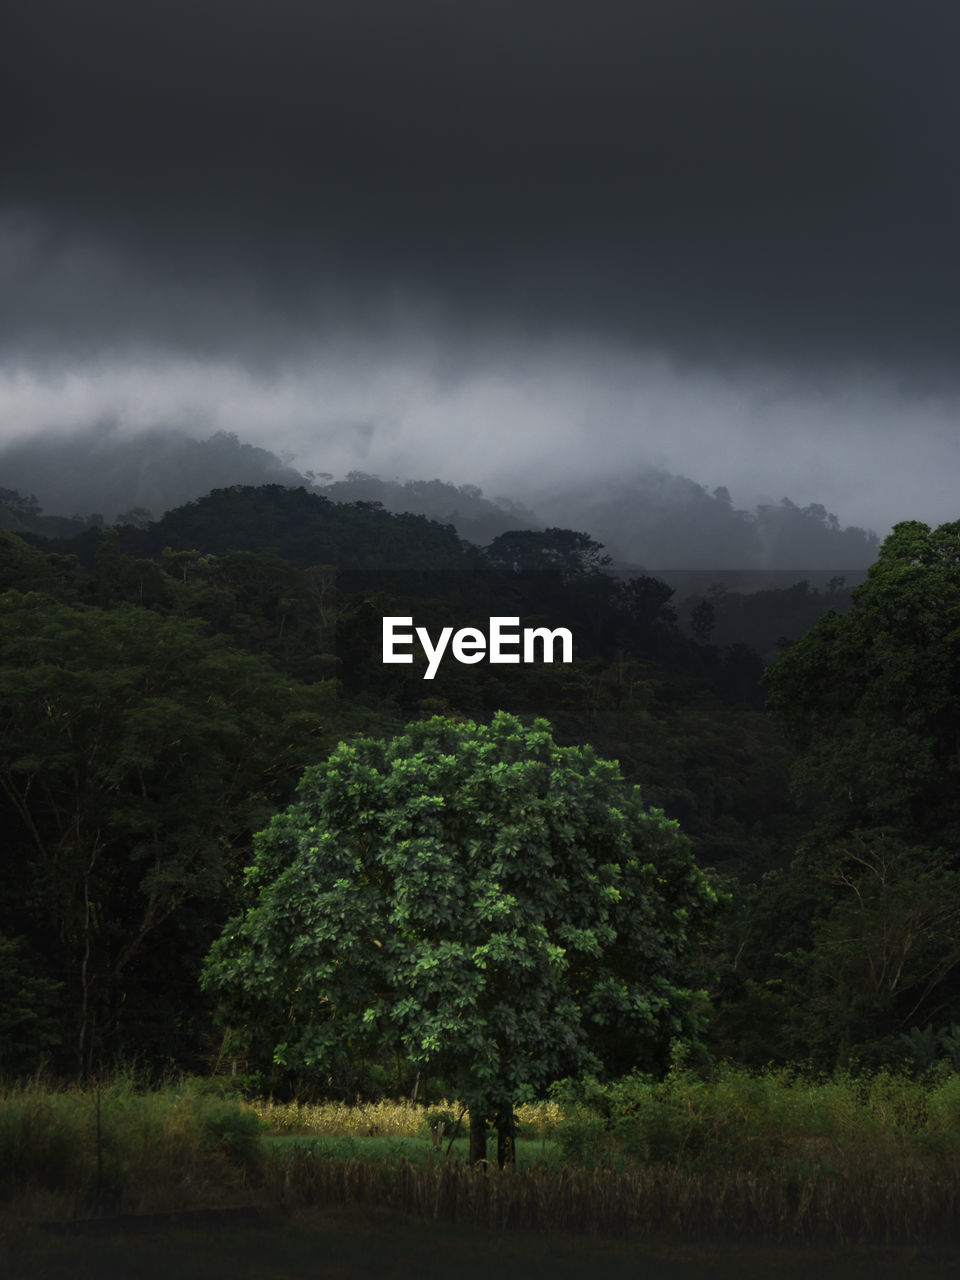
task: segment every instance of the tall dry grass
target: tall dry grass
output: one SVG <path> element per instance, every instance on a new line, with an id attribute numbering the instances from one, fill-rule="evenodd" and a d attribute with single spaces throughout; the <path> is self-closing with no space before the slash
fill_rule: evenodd
<path id="1" fill-rule="evenodd" d="M 698 1172 L 675 1165 L 650 1165 L 627 1172 L 569 1167 L 556 1171 L 541 1169 L 518 1173 L 442 1161 L 424 1169 L 405 1161 L 383 1164 L 360 1160 L 319 1160 L 300 1147 L 267 1169 L 265 1190 L 287 1206 L 361 1204 L 425 1218 L 497 1229 L 565 1230 L 646 1237 L 681 1237 L 687 1240 L 815 1240 L 842 1243 L 887 1243 L 956 1241 L 960 1207 L 960 1168 L 938 1173 L 906 1162 L 896 1168 L 858 1167 L 839 1173 L 816 1168 L 803 1175 L 778 1176 L 771 1171 L 725 1169 Z"/>

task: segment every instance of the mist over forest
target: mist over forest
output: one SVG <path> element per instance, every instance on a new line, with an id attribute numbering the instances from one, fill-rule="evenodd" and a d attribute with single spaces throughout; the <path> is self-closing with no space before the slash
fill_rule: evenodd
<path id="1" fill-rule="evenodd" d="M 422 515 L 455 528 L 460 537 L 483 546 L 505 532 L 520 529 L 566 528 L 582 531 L 603 544 L 616 567 L 640 570 L 864 570 L 874 558 L 879 540 L 873 531 L 847 525 L 821 503 L 798 504 L 785 495 L 778 502 L 737 509 L 723 483 L 711 488 L 688 477 L 649 466 L 625 467 L 618 480 L 572 482 L 551 489 L 526 487 L 508 495 L 486 495 L 480 487 L 430 478 L 388 479 L 357 470 L 336 479 L 331 473 L 296 470 L 294 456 L 277 454 L 222 431 L 200 440 L 184 431 L 155 429 L 135 436 L 123 436 L 108 424 L 54 441 L 47 437 L 15 440 L 0 452 L 0 488 L 20 497 L 0 508 L 5 528 L 25 528 L 49 536 L 68 536 L 92 523 L 142 525 L 213 490 L 238 485 L 275 484 L 304 487 L 338 503 L 377 503 L 390 512 Z"/>

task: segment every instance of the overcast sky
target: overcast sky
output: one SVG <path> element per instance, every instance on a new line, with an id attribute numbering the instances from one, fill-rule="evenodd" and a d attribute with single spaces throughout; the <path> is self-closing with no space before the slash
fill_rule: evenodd
<path id="1" fill-rule="evenodd" d="M 301 469 L 447 479 L 510 494 L 653 463 L 730 490 L 739 506 L 782 496 L 826 503 L 843 521 L 885 530 L 895 519 L 957 519 L 960 466 L 960 74 L 960 7 L 955 0 L 595 0 L 167 0 L 163 5 L 99 0 L 6 0 L 0 66 L 6 139 L 0 174 L 0 440 L 114 420 L 129 430 L 161 424 L 227 431 L 295 457 Z"/>

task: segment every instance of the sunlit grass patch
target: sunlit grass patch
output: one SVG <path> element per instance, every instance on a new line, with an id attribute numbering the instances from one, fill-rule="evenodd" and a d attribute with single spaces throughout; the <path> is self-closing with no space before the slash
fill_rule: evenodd
<path id="1" fill-rule="evenodd" d="M 461 1115 L 463 1128 L 468 1123 L 463 1105 L 456 1101 L 443 1100 L 427 1107 L 404 1101 L 357 1102 L 353 1104 L 337 1101 L 310 1104 L 298 1103 L 277 1103 L 271 1099 L 255 1101 L 251 1104 L 261 1118 L 274 1132 L 310 1134 L 318 1136 L 417 1137 L 423 1133 L 430 1117 L 444 1115 L 444 1132 L 448 1139 Z M 516 1110 L 519 1135 L 544 1139 L 555 1130 L 562 1117 L 561 1110 L 556 1101 L 520 1105 Z"/>
<path id="2" fill-rule="evenodd" d="M 296 1102 L 280 1103 L 271 1100 L 254 1100 L 252 1104 L 258 1115 L 274 1132 L 308 1134 L 319 1136 L 416 1137 L 421 1130 L 425 1109 L 412 1103 L 389 1101 L 347 1103 L 339 1100 L 308 1104 Z"/>

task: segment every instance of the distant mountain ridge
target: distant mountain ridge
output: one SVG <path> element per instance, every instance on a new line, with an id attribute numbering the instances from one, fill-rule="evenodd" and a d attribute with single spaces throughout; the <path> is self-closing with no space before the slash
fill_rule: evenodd
<path id="1" fill-rule="evenodd" d="M 477 485 L 456 485 L 442 480 L 388 480 L 357 470 L 342 478 L 294 470 L 291 460 L 220 431 L 202 441 L 180 430 L 155 430 L 128 439 L 104 427 L 59 440 L 39 439 L 10 443 L 0 455 L 0 527 L 51 537 L 68 537 L 93 525 L 124 524 L 142 527 L 212 491 L 240 485 L 303 487 L 334 502 L 374 504 L 396 514 L 409 513 L 455 528 L 460 538 L 484 546 L 502 533 L 520 529 L 566 528 L 584 532 L 603 543 L 615 563 L 654 571 L 673 570 L 863 569 L 873 562 L 879 542 L 873 531 L 844 526 L 819 503 L 800 508 L 787 498 L 749 511 L 735 508 L 725 486 L 709 489 L 689 478 L 649 467 L 626 471 L 606 483 L 584 483 L 532 496 L 487 498 Z"/>
<path id="2" fill-rule="evenodd" d="M 46 437 L 13 442 L 0 452 L 0 485 L 24 495 L 35 495 L 44 511 L 87 522 L 123 523 L 124 515 L 135 515 L 134 524 L 153 519 L 216 488 L 239 484 L 255 485 L 277 483 L 296 487 L 310 482 L 268 450 L 240 441 L 235 434 L 220 431 L 203 440 L 179 430 L 155 429 L 134 437 L 123 437 L 106 426 L 58 439 Z"/>
<path id="3" fill-rule="evenodd" d="M 618 563 L 641 564 L 649 570 L 757 569 L 865 569 L 875 558 L 880 540 L 872 530 L 843 526 L 821 503 L 800 507 L 784 496 L 778 504 L 759 505 L 751 511 L 735 508 L 726 487 L 720 486 L 712 490 L 686 477 L 653 468 L 643 468 L 598 485 L 581 485 L 533 498 L 538 514 L 548 523 L 588 530 Z"/>
<path id="4" fill-rule="evenodd" d="M 324 484 L 318 489 L 325 497 L 338 502 L 376 501 L 387 510 L 398 514 L 406 512 L 423 515 L 440 523 L 453 525 L 460 537 L 479 545 L 484 545 L 503 532 L 545 527 L 534 512 L 506 497 L 486 498 L 479 487 L 472 485 L 455 485 L 439 480 L 385 481 L 369 473 L 352 471 L 342 480 Z"/>

